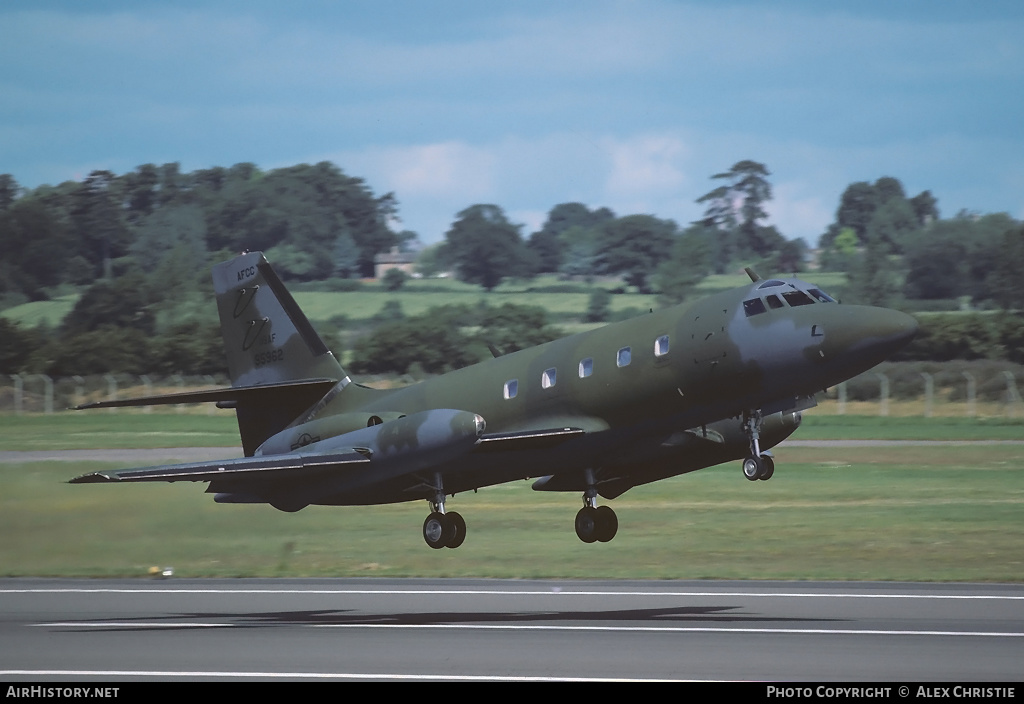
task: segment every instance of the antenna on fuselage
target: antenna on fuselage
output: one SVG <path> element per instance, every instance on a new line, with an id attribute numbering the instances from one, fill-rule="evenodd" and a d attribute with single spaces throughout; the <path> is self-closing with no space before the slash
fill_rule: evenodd
<path id="1" fill-rule="evenodd" d="M 744 267 L 744 272 L 748 275 L 752 282 L 756 282 L 762 279 L 751 267 Z"/>

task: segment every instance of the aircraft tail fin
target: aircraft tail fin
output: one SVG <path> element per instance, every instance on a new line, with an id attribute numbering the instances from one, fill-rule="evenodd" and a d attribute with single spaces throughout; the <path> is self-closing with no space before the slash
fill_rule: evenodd
<path id="1" fill-rule="evenodd" d="M 286 427 L 333 388 L 346 386 L 349 380 L 344 370 L 310 323 L 261 252 L 249 252 L 215 266 L 212 275 L 232 389 L 265 388 L 265 393 L 248 394 L 218 405 L 235 408 L 245 455 L 249 455 L 267 438 Z"/>
<path id="2" fill-rule="evenodd" d="M 318 378 L 332 378 L 339 381 L 346 377 L 345 372 L 321 339 L 261 252 L 250 252 L 213 267 L 214 286 L 232 387 L 247 387 Z"/>

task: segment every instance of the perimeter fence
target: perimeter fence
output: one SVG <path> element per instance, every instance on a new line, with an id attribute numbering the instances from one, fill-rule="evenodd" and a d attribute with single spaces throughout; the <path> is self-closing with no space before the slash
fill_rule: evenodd
<path id="1" fill-rule="evenodd" d="M 911 362 L 886 363 L 818 395 L 819 412 L 842 415 L 960 416 L 1024 418 L 1024 410 L 1019 385 L 1024 383 L 1024 365 L 980 360 L 974 361 L 933 363 Z M 56 413 L 92 402 L 161 394 L 170 394 L 229 385 L 225 377 L 206 376 L 106 375 L 53 378 L 39 374 L 0 377 L 0 413 Z M 213 404 L 177 404 L 167 408 L 172 412 L 214 412 Z M 374 377 L 373 386 L 396 386 L 409 381 L 408 377 Z M 112 412 L 151 412 L 153 407 L 108 409 Z"/>

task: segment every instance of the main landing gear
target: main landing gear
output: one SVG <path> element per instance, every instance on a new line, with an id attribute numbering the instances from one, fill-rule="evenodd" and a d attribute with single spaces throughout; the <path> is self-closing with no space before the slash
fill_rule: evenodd
<path id="1" fill-rule="evenodd" d="M 430 502 L 431 512 L 425 520 L 423 526 L 423 537 L 428 546 L 434 549 L 440 549 L 445 547 L 454 549 L 462 545 L 466 537 L 467 531 L 466 522 L 458 512 L 445 513 L 445 496 L 440 475 L 435 475 L 435 499 Z"/>
<path id="2" fill-rule="evenodd" d="M 743 474 L 749 481 L 768 480 L 773 476 L 775 467 L 773 459 L 769 453 L 761 453 L 759 443 L 759 434 L 762 423 L 761 411 L 757 410 L 744 414 L 743 425 L 749 441 L 751 454 L 744 459 L 742 465 Z"/>
<path id="3" fill-rule="evenodd" d="M 425 520 L 423 526 L 423 537 L 428 546 L 435 549 L 446 548 L 456 548 L 462 545 L 465 539 L 467 531 L 466 522 L 458 512 L 444 513 L 435 510 L 431 512 Z"/>
<path id="4" fill-rule="evenodd" d="M 584 507 L 576 514 L 575 525 L 576 534 L 583 543 L 608 542 L 613 539 L 617 532 L 618 522 L 615 512 L 608 506 L 596 506 L 597 492 L 593 485 L 593 477 L 592 472 L 588 470 L 587 475 L 588 486 L 583 496 Z"/>

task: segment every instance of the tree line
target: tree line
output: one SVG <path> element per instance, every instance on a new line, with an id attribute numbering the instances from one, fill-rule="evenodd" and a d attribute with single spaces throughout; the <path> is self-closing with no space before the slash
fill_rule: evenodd
<path id="1" fill-rule="evenodd" d="M 398 202 L 394 194 L 375 195 L 365 182 L 326 162 L 264 171 L 250 163 L 182 172 L 178 164 L 144 165 L 125 175 L 96 170 L 82 181 L 24 190 L 11 175 L 0 175 L 0 307 L 74 291 L 81 292 L 74 309 L 56 330 L 25 330 L 0 318 L 0 372 L 41 371 L 55 375 L 107 372 L 216 373 L 224 368 L 208 273 L 210 265 L 244 249 L 262 249 L 288 281 L 336 281 L 373 275 L 374 256 L 393 247 L 418 248 L 417 233 L 396 230 Z M 474 204 L 459 212 L 441 242 L 420 251 L 418 269 L 426 276 L 445 271 L 490 291 L 507 279 L 549 274 L 585 283 L 611 276 L 643 293 L 657 293 L 662 306 L 685 300 L 704 277 L 750 265 L 765 273 L 798 273 L 809 266 L 809 245 L 786 237 L 767 221 L 766 207 L 772 198 L 771 174 L 766 165 L 746 159 L 711 177 L 712 188 L 696 201 L 705 208 L 702 218 L 684 226 L 651 214 L 618 215 L 608 208 L 566 202 L 554 206 L 540 229 L 526 237 L 497 204 Z M 928 190 L 909 198 L 898 178 L 852 183 L 840 196 L 835 218 L 820 238 L 817 264 L 824 270 L 847 272 L 848 286 L 837 293 L 846 301 L 917 309 L 953 300 L 956 306 L 1024 308 L 1024 284 L 1016 269 L 1024 257 L 1024 226 L 1006 214 L 960 213 L 942 220 L 937 201 Z M 1017 332 L 1012 322 L 999 327 L 985 355 L 1015 355 Z M 491 324 L 486 334 L 503 339 L 526 334 L 516 320 L 530 316 L 519 310 L 505 319 L 504 334 Z M 596 287 L 585 320 L 603 320 L 608 292 Z M 357 366 L 379 356 L 368 338 L 356 352 Z M 427 321 L 442 328 L 450 312 L 439 311 Z M 387 282 L 388 291 L 402 287 L 404 280 L 394 275 Z M 411 362 L 398 360 L 390 368 L 403 371 Z M 530 322 L 538 330 L 548 330 L 544 319 Z M 413 326 L 421 323 L 411 319 L 387 324 Z M 463 345 L 481 350 L 482 337 Z M 412 329 L 392 331 L 418 339 Z"/>

